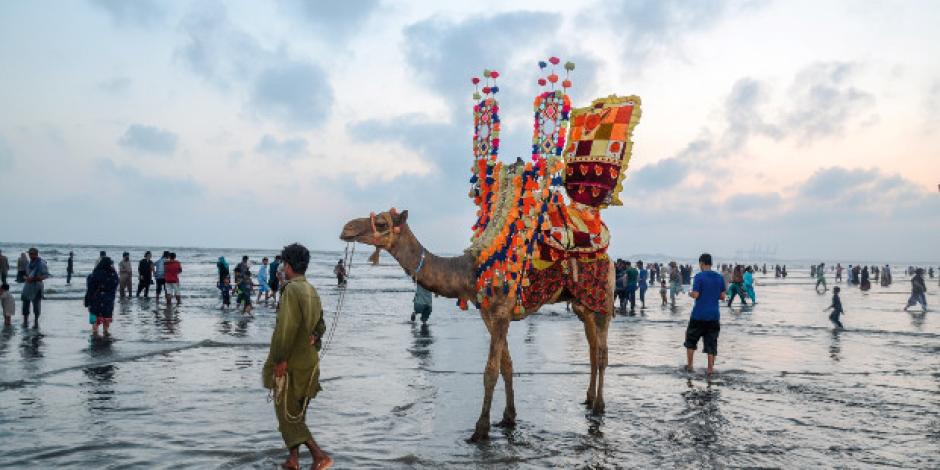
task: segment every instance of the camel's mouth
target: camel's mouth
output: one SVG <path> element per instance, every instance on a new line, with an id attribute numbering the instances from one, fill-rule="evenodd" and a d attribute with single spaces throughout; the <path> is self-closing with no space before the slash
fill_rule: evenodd
<path id="1" fill-rule="evenodd" d="M 358 219 L 349 222 L 344 226 L 339 237 L 343 242 L 357 242 L 364 241 L 364 237 L 370 234 L 371 230 L 367 227 L 363 228 L 365 224 L 368 225 L 367 219 Z"/>

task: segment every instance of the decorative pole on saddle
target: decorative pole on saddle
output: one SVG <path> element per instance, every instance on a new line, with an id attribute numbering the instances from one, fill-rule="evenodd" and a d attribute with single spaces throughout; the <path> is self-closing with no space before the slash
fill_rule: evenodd
<path id="1" fill-rule="evenodd" d="M 563 184 L 564 163 L 561 155 L 565 147 L 571 105 L 565 90 L 572 85 L 566 74 L 575 68 L 573 63 L 565 63 L 566 77 L 557 91 L 554 86 L 560 79 L 553 68 L 561 62 L 557 57 L 538 63 L 543 70 L 552 64 L 551 74 L 539 80 L 540 85 L 552 84 L 551 89 L 538 93 L 533 104 L 535 120 L 532 145 L 532 162 L 504 166 L 498 159 L 500 122 L 495 94 L 500 90 L 495 82 L 499 75 L 497 71 L 485 70 L 481 95 L 479 78 L 472 78 L 475 89 L 473 149 L 474 157 L 470 196 L 479 209 L 473 228 L 473 248 L 477 256 L 477 304 L 486 309 L 494 296 L 499 295 L 515 300 L 515 313 L 524 313 L 525 288 L 530 284 L 526 276 L 536 246 L 548 224 L 547 212 L 550 202 L 561 204 L 560 188 Z"/>

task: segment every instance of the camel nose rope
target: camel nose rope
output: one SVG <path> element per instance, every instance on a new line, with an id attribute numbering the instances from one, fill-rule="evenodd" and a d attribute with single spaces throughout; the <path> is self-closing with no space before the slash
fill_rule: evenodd
<path id="1" fill-rule="evenodd" d="M 340 290 L 332 317 L 331 324 L 319 354 L 321 362 L 329 350 L 333 340 L 338 323 L 338 320 L 344 306 L 345 298 L 347 289 L 345 285 L 340 288 Z M 346 267 L 346 274 L 347 278 L 350 276 L 354 258 L 356 245 L 354 242 L 347 242 L 344 254 L 344 264 Z"/>

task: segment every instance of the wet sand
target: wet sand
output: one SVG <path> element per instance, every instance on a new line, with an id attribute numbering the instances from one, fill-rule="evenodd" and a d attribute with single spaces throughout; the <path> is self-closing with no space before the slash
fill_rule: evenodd
<path id="1" fill-rule="evenodd" d="M 518 427 L 510 431 L 494 428 L 489 443 L 466 444 L 479 413 L 488 337 L 476 311 L 460 312 L 449 299 L 436 299 L 429 327 L 410 323 L 412 283 L 386 255 L 380 268 L 364 265 L 365 253 L 356 261 L 335 339 L 322 367 L 324 392 L 311 404 L 308 424 L 340 468 L 726 467 L 895 466 L 928 468 L 940 466 L 940 324 L 935 313 L 902 313 L 909 290 L 908 278 L 897 273 L 895 285 L 865 293 L 843 286 L 846 331 L 833 331 L 823 310 L 830 295 L 816 295 L 806 269 L 793 268 L 786 281 L 757 275 L 757 306 L 723 308 L 716 379 L 710 385 L 701 374 L 706 359 L 697 356 L 698 375 L 685 375 L 682 340 L 692 300 L 683 295 L 677 308 L 660 308 L 657 289 L 649 289 L 647 307 L 634 317 L 618 316 L 611 327 L 605 417 L 593 419 L 582 404 L 589 376 L 587 348 L 580 322 L 558 305 L 510 327 L 510 348 L 514 363 Z M 63 278 L 51 279 L 39 331 L 16 326 L 0 331 L 0 467 L 275 468 L 285 453 L 260 376 L 274 319 L 274 309 L 262 305 L 251 319 L 220 310 L 213 279 L 215 257 L 223 253 L 231 262 L 243 251 L 181 250 L 184 305 L 167 310 L 152 300 L 132 299 L 117 304 L 112 341 L 91 340 L 82 303 L 83 276 L 65 288 Z M 317 253 L 309 276 L 323 298 L 330 322 L 338 293 L 331 270 L 339 254 Z M 500 383 L 494 396 L 493 422 L 501 416 L 505 397 Z M 80 254 L 79 272 L 86 272 L 97 251 Z M 928 280 L 928 304 L 938 305 L 936 280 Z M 64 270 L 64 254 L 49 255 L 52 270 Z M 246 251 L 255 261 L 274 252 Z"/>

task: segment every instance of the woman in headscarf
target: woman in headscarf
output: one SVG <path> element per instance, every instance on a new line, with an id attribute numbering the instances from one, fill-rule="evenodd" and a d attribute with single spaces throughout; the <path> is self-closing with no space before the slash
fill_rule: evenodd
<path id="1" fill-rule="evenodd" d="M 109 328 L 112 318 L 117 288 L 120 282 L 112 260 L 106 256 L 101 258 L 98 264 L 87 278 L 87 287 L 85 297 L 85 305 L 89 310 L 89 322 L 92 326 L 93 335 L 98 335 L 98 326 L 103 325 L 105 336 L 109 335 Z"/>
<path id="2" fill-rule="evenodd" d="M 229 277 L 230 271 L 229 266 L 227 262 L 223 256 L 220 256 L 217 263 L 217 266 L 219 274 L 219 284 L 221 285 L 224 281 L 225 278 Z"/>
<path id="3" fill-rule="evenodd" d="M 756 303 L 756 294 L 754 289 L 753 270 L 751 266 L 748 266 L 745 270 L 743 275 L 744 287 L 746 292 L 752 303 Z"/>

